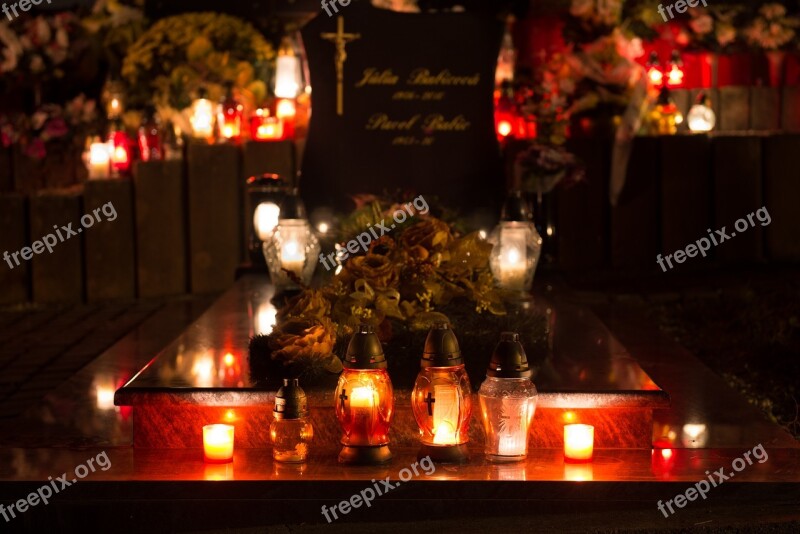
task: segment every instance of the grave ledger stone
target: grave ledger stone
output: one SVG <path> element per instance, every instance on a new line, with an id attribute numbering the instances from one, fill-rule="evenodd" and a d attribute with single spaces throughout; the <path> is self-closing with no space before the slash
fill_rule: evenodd
<path id="1" fill-rule="evenodd" d="M 474 207 L 498 205 L 504 189 L 499 151 L 494 132 L 493 99 L 494 72 L 503 26 L 496 20 L 467 13 L 406 14 L 377 9 L 363 1 L 340 10 L 338 15 L 329 17 L 323 12 L 302 28 L 310 68 L 313 113 L 302 168 L 301 190 L 310 206 L 342 202 L 350 194 L 365 192 L 377 193 L 407 190 L 438 196 L 450 206 L 467 210 Z"/>

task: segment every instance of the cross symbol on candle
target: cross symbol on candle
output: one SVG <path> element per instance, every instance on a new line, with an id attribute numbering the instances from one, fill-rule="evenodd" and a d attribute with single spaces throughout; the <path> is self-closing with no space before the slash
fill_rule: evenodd
<path id="1" fill-rule="evenodd" d="M 427 396 L 424 400 L 424 401 L 428 406 L 428 412 L 429 416 L 433 416 L 433 411 L 432 406 L 434 402 L 435 404 L 435 398 L 433 398 L 431 392 L 427 392 Z"/>
<path id="2" fill-rule="evenodd" d="M 346 394 L 346 389 L 343 389 L 340 396 L 339 397 L 341 401 L 341 406 L 343 410 L 344 408 L 344 404 L 348 397 Z"/>

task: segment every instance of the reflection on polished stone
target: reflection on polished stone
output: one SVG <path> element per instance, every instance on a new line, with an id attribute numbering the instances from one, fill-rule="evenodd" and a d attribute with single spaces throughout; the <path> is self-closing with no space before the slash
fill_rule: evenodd
<path id="1" fill-rule="evenodd" d="M 526 469 L 527 465 L 525 461 L 521 461 L 504 464 L 490 464 L 488 472 L 487 480 L 518 481 L 526 481 Z"/>
<path id="2" fill-rule="evenodd" d="M 216 464 L 204 463 L 204 480 L 211 481 L 234 480 L 234 463 Z"/>
<path id="3" fill-rule="evenodd" d="M 690 424 L 688 423 L 683 425 L 682 430 L 682 444 L 688 448 L 700 448 L 705 447 L 709 439 L 709 433 L 706 425 L 694 423 Z"/>
<path id="4" fill-rule="evenodd" d="M 594 479 L 593 470 L 593 465 L 591 462 L 581 463 L 570 463 L 564 462 L 564 480 L 581 482 L 582 481 L 591 481 Z"/>

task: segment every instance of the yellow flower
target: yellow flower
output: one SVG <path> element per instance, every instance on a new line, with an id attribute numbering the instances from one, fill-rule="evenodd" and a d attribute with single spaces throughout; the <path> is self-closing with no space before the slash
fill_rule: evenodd
<path id="1" fill-rule="evenodd" d="M 332 305 L 320 290 L 312 289 L 307 289 L 290 299 L 277 313 L 277 320 L 280 321 L 291 317 L 322 318 L 328 316 Z"/>

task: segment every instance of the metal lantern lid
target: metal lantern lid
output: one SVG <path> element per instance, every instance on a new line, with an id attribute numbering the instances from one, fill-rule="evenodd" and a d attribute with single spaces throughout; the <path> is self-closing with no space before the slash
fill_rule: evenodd
<path id="1" fill-rule="evenodd" d="M 372 325 L 368 324 L 360 324 L 357 332 L 354 333 L 349 343 L 343 365 L 347 369 L 386 369 L 387 365 L 381 343 Z"/>
<path id="2" fill-rule="evenodd" d="M 711 100 L 709 96 L 704 92 L 701 91 L 697 96 L 696 100 L 696 104 L 701 105 L 703 105 L 710 108 L 711 106 Z"/>
<path id="3" fill-rule="evenodd" d="M 502 332 L 500 341 L 493 352 L 487 372 L 487 376 L 498 378 L 530 378 L 532 375 L 532 371 L 529 366 L 525 352 L 523 347 L 519 340 L 519 334 L 514 332 Z"/>
<path id="4" fill-rule="evenodd" d="M 292 379 L 283 379 L 283 385 L 278 391 L 275 398 L 274 415 L 276 419 L 297 419 L 305 417 L 308 415 L 307 399 L 304 391 L 299 385 L 299 380 L 296 378 Z"/>
<path id="5" fill-rule="evenodd" d="M 502 208 L 501 215 L 501 221 L 512 221 L 529 222 L 531 219 L 531 215 L 528 203 L 520 190 L 515 190 L 510 193 L 506 199 Z"/>
<path id="6" fill-rule="evenodd" d="M 424 351 L 421 363 L 421 367 L 449 367 L 463 365 L 463 361 L 456 335 L 446 322 L 437 322 L 430 330 L 426 339 Z"/>
<path id="7" fill-rule="evenodd" d="M 286 196 L 280 206 L 280 219 L 306 219 L 307 217 L 305 206 L 296 188 L 290 194 Z"/>

